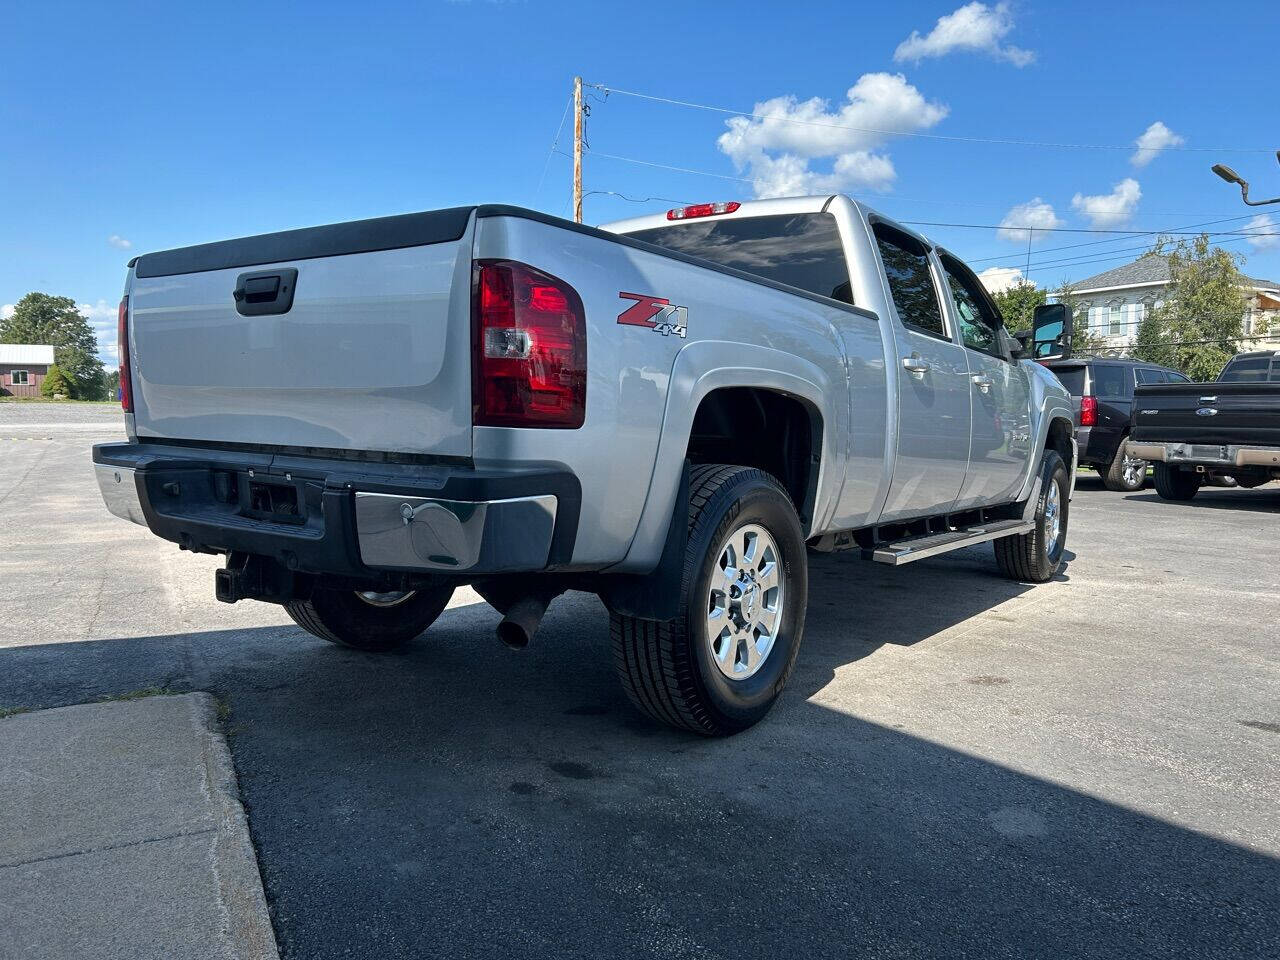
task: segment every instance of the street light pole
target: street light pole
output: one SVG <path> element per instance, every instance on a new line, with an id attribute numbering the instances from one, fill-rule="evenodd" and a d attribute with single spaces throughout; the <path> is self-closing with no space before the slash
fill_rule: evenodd
<path id="1" fill-rule="evenodd" d="M 1250 200 L 1248 195 L 1249 184 L 1231 168 L 1223 164 L 1214 164 L 1211 168 L 1213 172 L 1226 182 L 1237 184 L 1241 187 L 1243 203 L 1250 206 L 1259 206 L 1280 203 L 1280 197 L 1258 201 Z M 1280 150 L 1276 154 L 1278 164 L 1280 162 Z"/>

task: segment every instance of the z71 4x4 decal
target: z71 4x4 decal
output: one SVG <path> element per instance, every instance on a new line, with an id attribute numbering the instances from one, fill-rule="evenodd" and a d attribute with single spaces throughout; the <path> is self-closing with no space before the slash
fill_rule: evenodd
<path id="1" fill-rule="evenodd" d="M 664 336 L 673 335 L 682 338 L 687 337 L 687 307 L 672 305 L 668 299 L 648 295 L 620 292 L 620 298 L 637 301 L 618 315 L 618 324 L 641 326 L 651 329 Z"/>

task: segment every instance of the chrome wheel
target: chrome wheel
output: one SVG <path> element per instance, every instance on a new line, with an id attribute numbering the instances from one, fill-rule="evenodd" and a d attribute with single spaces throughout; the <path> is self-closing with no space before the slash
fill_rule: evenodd
<path id="1" fill-rule="evenodd" d="M 406 601 L 414 595 L 416 591 L 389 591 L 385 592 L 369 591 L 357 591 L 356 596 L 364 602 L 377 607 L 394 607 Z"/>
<path id="2" fill-rule="evenodd" d="M 1123 461 L 1122 477 L 1125 484 L 1131 487 L 1137 487 L 1144 479 L 1149 465 L 1146 461 L 1131 456 L 1126 452 Z"/>
<path id="3" fill-rule="evenodd" d="M 712 657 L 721 673 L 730 680 L 743 680 L 755 674 L 765 662 L 773 648 L 782 619 L 784 593 L 780 567 L 780 552 L 771 534 L 759 524 L 747 524 L 733 531 L 721 545 L 707 596 L 706 636 Z"/>
<path id="4" fill-rule="evenodd" d="M 1051 557 L 1055 552 L 1061 532 L 1061 503 L 1059 485 L 1051 480 L 1046 498 L 1044 510 L 1044 519 L 1046 542 L 1046 553 Z"/>

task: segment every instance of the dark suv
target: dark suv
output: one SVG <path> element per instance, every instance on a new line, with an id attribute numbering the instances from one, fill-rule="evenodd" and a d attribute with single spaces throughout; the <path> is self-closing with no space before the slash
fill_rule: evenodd
<path id="1" fill-rule="evenodd" d="M 1096 358 L 1076 358 L 1067 360 L 1047 361 L 1044 365 L 1054 373 L 1074 398 L 1080 464 L 1094 467 L 1101 475 L 1107 488 L 1118 491 L 1133 491 L 1143 488 L 1146 478 L 1148 463 L 1127 454 L 1127 440 L 1133 420 L 1134 390 L 1138 384 L 1189 383 L 1189 378 L 1174 370 L 1136 360 Z"/>

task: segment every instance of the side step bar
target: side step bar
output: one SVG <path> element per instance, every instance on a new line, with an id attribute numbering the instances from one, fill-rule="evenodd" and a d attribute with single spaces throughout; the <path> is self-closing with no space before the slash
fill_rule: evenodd
<path id="1" fill-rule="evenodd" d="M 1035 522 L 1018 518 L 992 522 L 974 527 L 940 533 L 908 538 L 862 550 L 863 559 L 896 566 L 1006 536 L 1025 534 L 1033 530 Z"/>

